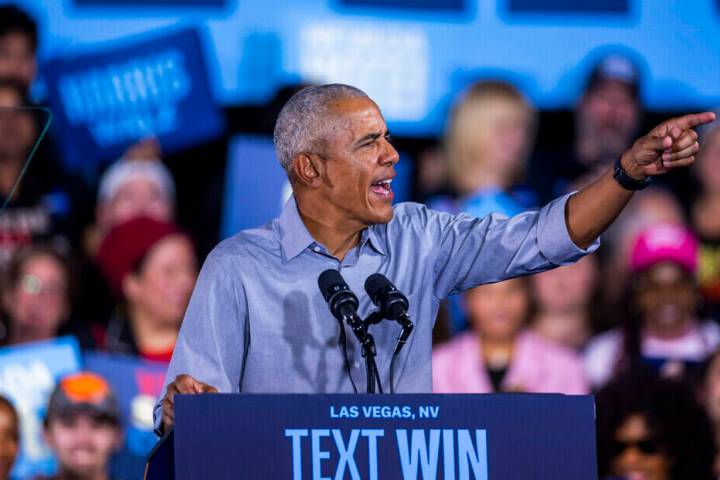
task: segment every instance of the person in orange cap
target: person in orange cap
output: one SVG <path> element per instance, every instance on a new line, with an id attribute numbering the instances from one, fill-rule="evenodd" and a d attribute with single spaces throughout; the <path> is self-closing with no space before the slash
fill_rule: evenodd
<path id="1" fill-rule="evenodd" d="M 89 372 L 80 372 L 66 377 L 61 380 L 50 397 L 45 422 L 44 438 L 57 457 L 58 471 L 56 475 L 47 480 L 66 480 L 71 479 L 94 480 L 110 480 L 109 468 L 111 457 L 121 446 L 123 440 L 120 409 L 116 395 L 103 377 Z"/>

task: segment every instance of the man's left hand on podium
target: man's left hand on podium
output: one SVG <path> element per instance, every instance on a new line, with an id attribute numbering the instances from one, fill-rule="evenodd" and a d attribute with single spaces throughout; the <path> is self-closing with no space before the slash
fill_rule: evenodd
<path id="1" fill-rule="evenodd" d="M 214 393 L 218 393 L 217 388 L 199 381 L 187 374 L 183 374 L 176 377 L 174 381 L 168 384 L 166 392 L 162 402 L 162 430 L 165 431 L 174 425 L 174 396 L 177 394 L 191 394 Z"/>

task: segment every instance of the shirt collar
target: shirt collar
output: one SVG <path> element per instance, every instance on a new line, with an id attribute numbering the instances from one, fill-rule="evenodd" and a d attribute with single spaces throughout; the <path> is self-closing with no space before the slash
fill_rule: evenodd
<path id="1" fill-rule="evenodd" d="M 284 207 L 278 221 L 280 229 L 280 242 L 286 262 L 296 257 L 304 250 L 316 242 L 308 231 L 299 213 L 296 202 L 293 195 L 291 195 Z M 386 255 L 384 245 L 377 232 L 378 225 L 372 225 L 361 232 L 360 244 L 361 246 L 368 242 L 379 254 Z"/>
<path id="2" fill-rule="evenodd" d="M 299 214 L 294 196 L 292 194 L 285 205 L 279 218 L 280 236 L 280 242 L 286 262 L 296 257 L 306 248 L 315 242 L 306 227 Z"/>
<path id="3" fill-rule="evenodd" d="M 360 243 L 362 246 L 365 242 L 369 242 L 372 247 L 379 253 L 382 255 L 386 255 L 384 243 L 381 238 L 377 229 L 385 227 L 382 225 L 372 225 L 365 229 L 361 235 L 361 239 Z"/>

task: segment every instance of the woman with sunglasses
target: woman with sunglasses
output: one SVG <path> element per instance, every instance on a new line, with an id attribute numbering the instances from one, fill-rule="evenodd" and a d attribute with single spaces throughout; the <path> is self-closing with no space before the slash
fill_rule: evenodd
<path id="1" fill-rule="evenodd" d="M 597 397 L 597 422 L 599 475 L 601 479 L 654 480 L 689 479 L 702 480 L 714 478 L 713 473 L 714 439 L 708 418 L 696 400 L 691 389 L 685 385 L 672 380 L 659 378 L 655 373 L 642 367 L 637 367 L 627 371 L 600 391 Z"/>

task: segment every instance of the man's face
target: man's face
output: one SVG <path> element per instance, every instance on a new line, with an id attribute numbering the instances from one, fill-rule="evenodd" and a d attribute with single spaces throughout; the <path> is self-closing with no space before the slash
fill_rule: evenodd
<path id="1" fill-rule="evenodd" d="M 619 81 L 607 80 L 584 95 L 579 107 L 579 134 L 585 136 L 590 136 L 599 147 L 601 154 L 606 154 L 614 157 L 620 152 L 629 147 L 639 121 L 639 106 L 635 98 L 627 86 Z"/>
<path id="2" fill-rule="evenodd" d="M 95 475 L 107 471 L 110 458 L 120 444 L 120 436 L 119 429 L 116 425 L 105 420 L 86 413 L 78 413 L 73 415 L 53 418 L 49 421 L 45 433 L 47 441 L 57 457 L 61 470 L 78 477 L 83 478 Z"/>
<path id="3" fill-rule="evenodd" d="M 173 220 L 174 213 L 173 201 L 157 183 L 146 179 L 134 177 L 128 180 L 117 189 L 117 191 L 109 201 L 103 202 L 99 205 L 98 214 L 98 223 L 102 230 L 108 230 L 114 226 L 139 216 L 146 216 L 161 221 L 169 222 Z"/>
<path id="4" fill-rule="evenodd" d="M 35 53 L 30 37 L 22 32 L 11 32 L 0 37 L 0 78 L 5 79 L 10 79 L 18 82 L 28 91 L 36 76 L 37 68 Z"/>
<path id="5" fill-rule="evenodd" d="M 327 210 L 324 214 L 340 222 L 357 222 L 363 225 L 388 223 L 393 218 L 392 206 L 393 194 L 390 183 L 395 176 L 394 166 L 399 160 L 398 153 L 389 142 L 389 136 L 385 122 L 380 111 L 373 101 L 367 98 L 353 98 L 339 101 L 331 106 L 334 116 L 330 133 L 325 140 L 325 148 L 320 158 L 324 165 L 320 193 L 324 197 Z"/>

